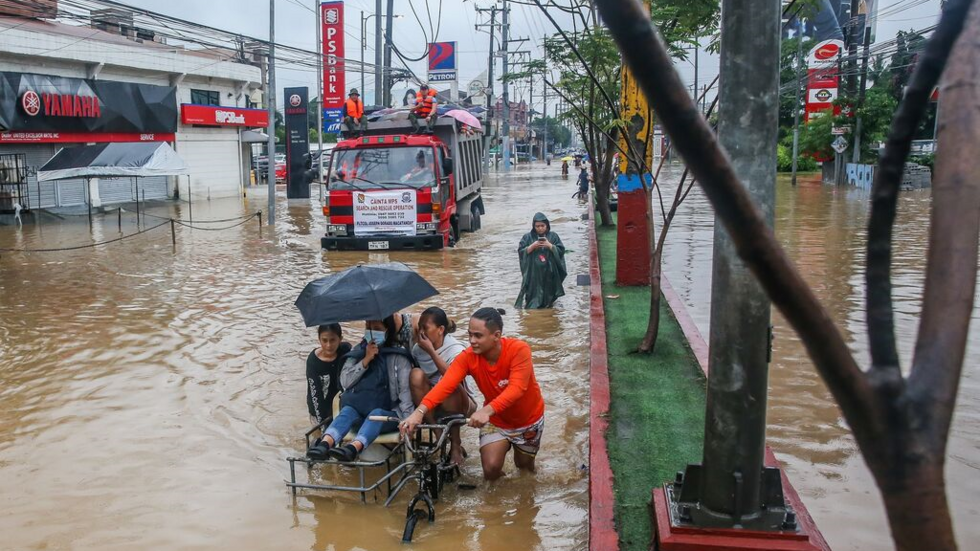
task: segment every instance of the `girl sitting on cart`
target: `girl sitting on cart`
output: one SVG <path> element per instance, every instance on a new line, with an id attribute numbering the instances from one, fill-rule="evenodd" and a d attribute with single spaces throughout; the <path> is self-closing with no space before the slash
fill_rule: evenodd
<path id="1" fill-rule="evenodd" d="M 397 332 L 390 320 L 366 320 L 364 340 L 347 355 L 340 376 L 340 383 L 344 390 L 340 400 L 340 412 L 325 430 L 322 439 L 308 450 L 307 456 L 312 459 L 324 459 L 328 457 L 347 462 L 352 461 L 382 433 L 397 431 L 397 423 L 389 422 L 385 423 L 368 420 L 368 416 L 387 416 L 405 419 L 414 409 L 409 383 L 410 373 L 413 365 L 410 353 L 403 347 L 396 344 Z M 352 428 L 357 428 L 357 435 L 351 443 L 339 445 L 344 437 Z"/>

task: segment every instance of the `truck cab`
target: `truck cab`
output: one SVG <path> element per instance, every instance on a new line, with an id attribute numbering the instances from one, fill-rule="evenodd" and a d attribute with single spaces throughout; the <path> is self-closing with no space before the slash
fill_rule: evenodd
<path id="1" fill-rule="evenodd" d="M 461 231 L 475 231 L 484 212 L 480 190 L 482 186 L 482 135 L 463 133 L 458 130 L 456 120 L 438 119 L 433 135 L 413 135 L 408 121 L 386 121 L 372 123 L 365 135 L 340 141 L 332 152 L 327 174 L 327 189 L 323 211 L 327 221 L 326 234 L 320 241 L 324 249 L 369 250 L 439 249 L 453 245 L 459 240 Z"/>

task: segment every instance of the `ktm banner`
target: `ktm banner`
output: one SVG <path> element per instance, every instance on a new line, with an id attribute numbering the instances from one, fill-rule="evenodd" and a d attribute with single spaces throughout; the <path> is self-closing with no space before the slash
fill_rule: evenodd
<path id="1" fill-rule="evenodd" d="M 339 125 L 342 109 L 346 96 L 345 84 L 344 47 L 344 5 L 342 1 L 325 2 L 320 5 L 321 31 L 322 44 L 320 52 L 323 58 L 323 77 L 322 104 L 325 128 L 329 128 L 333 124 Z M 363 90 L 359 93 L 364 94 Z"/>
<path id="2" fill-rule="evenodd" d="M 101 80 L 91 80 L 12 72 L 0 72 L 0 132 L 79 134 L 106 133 L 129 134 L 173 134 L 177 128 L 176 88 L 172 87 Z"/>

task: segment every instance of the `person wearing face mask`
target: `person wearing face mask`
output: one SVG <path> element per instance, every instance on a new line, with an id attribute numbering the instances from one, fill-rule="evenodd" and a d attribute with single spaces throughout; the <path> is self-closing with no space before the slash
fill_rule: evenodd
<path id="1" fill-rule="evenodd" d="M 419 315 L 417 343 L 412 347 L 412 353 L 419 367 L 411 370 L 410 383 L 413 401 L 416 406 L 421 404 L 423 398 L 441 379 L 457 356 L 466 349 L 465 345 L 453 337 L 456 326 L 441 308 L 431 306 Z M 464 380 L 441 405 L 436 412 L 428 412 L 426 420 L 433 423 L 440 417 L 455 414 L 462 414 L 468 417 L 476 410 L 476 403 L 472 396 L 472 392 Z M 457 465 L 462 465 L 465 455 L 461 442 L 459 426 L 455 426 L 450 431 L 450 461 Z"/>
<path id="2" fill-rule="evenodd" d="M 410 372 L 413 364 L 412 357 L 408 350 L 397 342 L 398 332 L 390 322 L 386 325 L 385 320 L 370 320 L 365 322 L 365 338 L 347 355 L 339 378 L 344 391 L 340 399 L 340 412 L 323 432 L 320 442 L 310 448 L 306 455 L 312 459 L 322 459 L 329 457 L 342 461 L 352 461 L 383 432 L 392 432 L 397 429 L 397 424 L 390 422 L 385 423 L 369 420 L 368 416 L 380 416 L 406 418 L 412 411 L 414 406 L 409 385 Z M 357 428 L 357 435 L 351 443 L 338 445 L 351 428 Z"/>

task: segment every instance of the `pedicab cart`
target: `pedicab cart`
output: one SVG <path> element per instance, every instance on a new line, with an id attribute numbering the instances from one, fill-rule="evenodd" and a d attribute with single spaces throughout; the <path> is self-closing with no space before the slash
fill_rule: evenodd
<path id="1" fill-rule="evenodd" d="M 369 495 L 385 494 L 384 506 L 388 507 L 408 484 L 415 482 L 418 487 L 407 508 L 402 542 L 411 542 L 417 524 L 421 518 L 433 523 L 436 518 L 434 502 L 438 500 L 446 484 L 454 481 L 460 474 L 458 467 L 450 461 L 448 430 L 467 421 L 461 414 L 440 419 L 437 424 L 420 424 L 415 434 L 402 436 L 397 432 L 383 433 L 353 461 L 341 461 L 333 458 L 315 459 L 304 455 L 287 457 L 290 478 L 285 482 L 295 496 L 299 490 L 349 492 L 359 494 L 365 504 Z M 361 265 L 309 282 L 296 302 L 307 326 L 385 318 L 402 309 L 439 293 L 424 278 L 400 262 Z M 314 482 L 314 478 L 329 469 L 355 469 L 358 479 L 357 485 Z M 304 437 L 307 450 L 314 444 L 314 435 L 323 431 L 330 421 L 324 421 L 305 432 Z M 297 475 L 297 462 L 306 467 L 306 482 L 301 482 Z M 352 441 L 357 432 L 351 430 L 338 445 Z M 339 412 L 339 395 L 332 404 L 334 418 Z M 371 417 L 375 422 L 398 421 L 397 418 Z"/>

